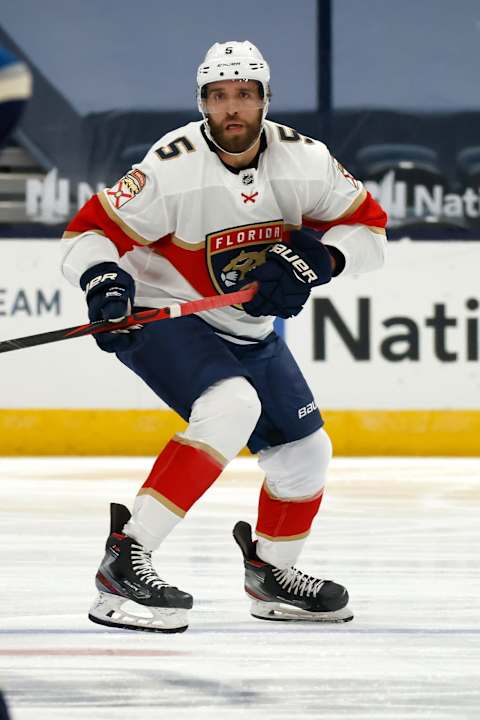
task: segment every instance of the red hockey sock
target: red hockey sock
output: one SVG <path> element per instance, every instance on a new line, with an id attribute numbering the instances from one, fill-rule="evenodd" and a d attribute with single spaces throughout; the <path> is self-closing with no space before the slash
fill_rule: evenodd
<path id="1" fill-rule="evenodd" d="M 269 540 L 295 540 L 303 538 L 309 533 L 313 520 L 319 509 L 323 495 L 323 490 L 313 497 L 304 499 L 285 499 L 277 498 L 270 493 L 265 482 L 260 493 L 256 534 Z"/>
<path id="2" fill-rule="evenodd" d="M 207 446 L 200 447 L 200 443 L 189 442 L 177 436 L 165 446 L 158 457 L 147 479 L 138 494 L 142 495 L 149 494 L 178 516 L 183 517 L 190 508 L 206 491 L 222 472 L 225 463 L 216 452 Z"/>

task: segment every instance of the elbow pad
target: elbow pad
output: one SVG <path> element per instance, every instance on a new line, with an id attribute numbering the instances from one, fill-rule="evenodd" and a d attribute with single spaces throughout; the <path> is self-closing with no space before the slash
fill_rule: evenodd
<path id="1" fill-rule="evenodd" d="M 338 263 L 338 252 L 344 258 L 344 267 L 340 271 L 342 275 L 358 274 L 378 269 L 385 263 L 386 244 L 387 240 L 384 233 L 375 232 L 365 225 L 336 225 L 328 230 L 322 237 L 323 244 L 327 246 Z"/>

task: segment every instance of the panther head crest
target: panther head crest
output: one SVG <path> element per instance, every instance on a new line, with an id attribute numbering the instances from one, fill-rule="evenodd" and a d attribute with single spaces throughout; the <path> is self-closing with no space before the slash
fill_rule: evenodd
<path id="1" fill-rule="evenodd" d="M 265 262 L 265 256 L 267 249 L 260 251 L 254 251 L 248 252 L 243 250 L 235 257 L 222 269 L 221 278 L 227 287 L 234 285 L 243 280 L 245 276 L 249 271 Z"/>

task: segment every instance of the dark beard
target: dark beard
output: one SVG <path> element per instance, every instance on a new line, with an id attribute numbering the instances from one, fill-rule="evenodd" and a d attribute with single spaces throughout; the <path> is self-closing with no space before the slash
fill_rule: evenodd
<path id="1" fill-rule="evenodd" d="M 228 152 L 235 153 L 242 153 L 249 149 L 255 142 L 259 136 L 261 131 L 261 110 L 259 120 L 254 124 L 245 124 L 245 135 L 242 137 L 236 136 L 230 137 L 226 137 L 222 127 L 213 126 L 209 119 L 209 127 L 213 138 L 220 148 Z"/>

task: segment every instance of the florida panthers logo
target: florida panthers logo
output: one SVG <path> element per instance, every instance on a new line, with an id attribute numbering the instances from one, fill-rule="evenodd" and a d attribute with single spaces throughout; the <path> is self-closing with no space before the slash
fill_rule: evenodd
<path id="1" fill-rule="evenodd" d="M 265 254 L 269 246 L 283 238 L 283 221 L 275 220 L 270 222 L 254 225 L 242 226 L 212 233 L 208 235 L 206 245 L 207 265 L 212 283 L 219 293 L 230 292 L 239 282 L 244 280 L 246 275 L 249 271 L 265 262 Z"/>
<path id="2" fill-rule="evenodd" d="M 220 276 L 224 284 L 228 288 L 243 280 L 247 272 L 264 263 L 265 259 L 266 249 L 265 250 L 256 252 L 255 251 L 249 252 L 242 250 L 239 255 L 233 258 L 223 269 Z"/>

